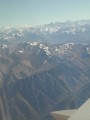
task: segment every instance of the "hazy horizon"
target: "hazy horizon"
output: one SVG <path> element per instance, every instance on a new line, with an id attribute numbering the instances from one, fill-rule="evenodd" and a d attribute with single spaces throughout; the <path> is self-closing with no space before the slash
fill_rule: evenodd
<path id="1" fill-rule="evenodd" d="M 82 19 L 78 20 L 71 20 L 61 21 L 51 22 L 37 25 L 32 25 L 28 24 L 18 25 L 14 26 L 16 25 L 8 26 L 1 26 L 0 29 L 5 29 L 14 28 L 18 28 L 31 27 L 37 27 L 45 25 L 53 24 L 57 23 L 61 23 L 72 22 L 85 21 L 90 21 L 90 19 Z"/>
<path id="2" fill-rule="evenodd" d="M 90 19 L 90 14 L 89 16 L 90 10 L 90 1 L 88 0 L 87 1 L 85 0 L 81 1 L 83 0 L 68 0 L 70 1 L 62 0 L 43 0 L 22 0 L 24 1 L 18 0 L 0 0 L 1 1 L 0 6 L 0 16 L 1 20 L 0 24 L 0 28 L 3 27 L 14 27 L 27 25 L 32 26 L 37 26 L 45 24 L 48 24 L 52 22 L 65 22 L 69 20 L 71 21 L 84 20 Z"/>

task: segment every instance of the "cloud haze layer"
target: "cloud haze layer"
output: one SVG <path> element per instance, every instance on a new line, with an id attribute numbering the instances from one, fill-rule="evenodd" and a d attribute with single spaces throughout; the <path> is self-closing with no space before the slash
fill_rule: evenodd
<path id="1" fill-rule="evenodd" d="M 90 19 L 90 0 L 62 0 L 43 0 L 0 0 L 0 27 L 12 26 L 25 25 L 38 25 L 47 23 L 52 22 L 60 21 L 75 20 L 86 19 Z"/>

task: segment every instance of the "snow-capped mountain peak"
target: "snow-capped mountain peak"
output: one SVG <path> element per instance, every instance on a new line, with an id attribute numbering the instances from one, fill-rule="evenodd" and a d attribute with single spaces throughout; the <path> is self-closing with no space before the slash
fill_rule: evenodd
<path id="1" fill-rule="evenodd" d="M 0 30 L 0 41 L 8 42 L 8 43 L 12 44 L 12 41 L 15 41 L 14 44 L 17 43 L 22 42 L 33 41 L 37 42 L 35 41 L 42 42 L 55 43 L 59 43 L 72 42 L 73 39 L 73 42 L 79 42 L 80 40 L 80 43 L 82 38 L 82 41 L 86 42 L 86 40 L 89 41 L 90 35 L 89 33 L 90 29 L 90 20 L 82 20 L 80 21 L 73 21 L 75 22 L 70 21 L 59 23 L 61 22 L 52 23 L 39 26 L 34 27 L 30 27 L 30 26 L 18 28 L 16 27 L 17 28 L 12 28 L 4 29 Z M 31 43 L 35 45 L 38 43 Z"/>

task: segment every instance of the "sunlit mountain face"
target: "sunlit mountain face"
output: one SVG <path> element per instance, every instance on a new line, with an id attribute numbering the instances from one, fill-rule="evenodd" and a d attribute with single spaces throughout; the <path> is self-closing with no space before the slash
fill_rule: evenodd
<path id="1" fill-rule="evenodd" d="M 89 32 L 90 28 L 90 20 L 86 21 L 81 21 L 73 22 L 69 21 L 64 23 L 53 23 L 46 25 L 35 27 L 30 27 L 14 28 L 4 29 L 0 30 L 0 120 L 52 120 L 49 112 L 62 109 L 75 108 L 79 107 L 90 95 L 90 40 L 90 36 Z"/>

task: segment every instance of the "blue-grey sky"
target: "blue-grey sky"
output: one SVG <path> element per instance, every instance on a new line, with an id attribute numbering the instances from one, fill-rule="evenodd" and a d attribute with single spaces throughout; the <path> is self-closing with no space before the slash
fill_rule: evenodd
<path id="1" fill-rule="evenodd" d="M 36 25 L 46 24 L 52 22 L 61 22 L 69 20 L 75 20 L 86 19 L 90 19 L 90 0 L 0 0 L 0 27 L 14 26 L 27 25 L 35 26 Z"/>

